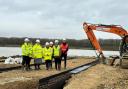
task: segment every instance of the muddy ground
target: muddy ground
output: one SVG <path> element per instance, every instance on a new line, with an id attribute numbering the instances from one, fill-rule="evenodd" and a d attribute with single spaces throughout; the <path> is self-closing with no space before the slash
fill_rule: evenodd
<path id="1" fill-rule="evenodd" d="M 100 64 L 99 64 L 95 66 L 90 68 L 90 69 L 87 70 L 82 72 L 79 74 L 72 76 L 72 77 L 68 82 L 64 89 L 128 89 L 128 69 L 122 69 L 118 67 L 115 67 L 117 68 L 111 66 Z"/>
<path id="2" fill-rule="evenodd" d="M 39 79 L 47 76 L 55 74 L 66 70 L 63 67 L 63 61 L 62 63 L 62 70 L 60 71 L 56 71 L 55 68 L 54 68 L 50 70 L 49 71 L 45 70 L 45 66 L 43 65 L 41 65 L 41 70 L 37 71 L 33 70 L 29 71 L 15 70 L 6 72 L 0 73 L 0 89 L 35 89 L 37 88 Z M 70 69 L 83 64 L 93 61 L 95 59 L 83 58 L 76 58 L 78 59 L 68 60 L 67 65 L 67 69 Z"/>

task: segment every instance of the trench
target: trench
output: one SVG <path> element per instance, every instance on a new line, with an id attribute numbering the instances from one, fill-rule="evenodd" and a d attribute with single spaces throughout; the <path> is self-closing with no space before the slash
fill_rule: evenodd
<path id="1" fill-rule="evenodd" d="M 95 60 L 95 61 L 82 65 L 72 69 L 67 70 L 58 74 L 57 74 L 43 78 L 39 80 L 38 89 L 63 89 L 66 84 L 66 83 L 71 77 L 71 75 L 80 73 L 81 72 L 88 69 L 93 66 L 94 66 L 99 63 L 99 60 Z"/>

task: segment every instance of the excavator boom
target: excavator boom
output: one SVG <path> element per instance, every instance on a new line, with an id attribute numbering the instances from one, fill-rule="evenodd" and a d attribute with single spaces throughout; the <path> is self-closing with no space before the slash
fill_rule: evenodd
<path id="1" fill-rule="evenodd" d="M 94 24 L 86 23 L 86 21 L 83 25 L 83 28 L 85 32 L 86 33 L 88 38 L 93 46 L 94 46 L 95 50 L 97 50 L 99 54 L 99 56 L 102 55 L 100 56 L 104 58 L 104 55 L 102 51 L 102 48 L 101 48 L 99 43 L 93 31 L 93 30 L 100 31 L 104 32 L 113 33 L 120 36 L 120 37 L 124 37 L 124 36 L 128 35 L 128 32 L 119 25 L 108 25 L 98 24 Z"/>

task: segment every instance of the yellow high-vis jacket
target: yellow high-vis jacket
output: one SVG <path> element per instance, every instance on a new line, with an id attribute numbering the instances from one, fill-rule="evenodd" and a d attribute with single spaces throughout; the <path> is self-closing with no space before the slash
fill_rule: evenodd
<path id="1" fill-rule="evenodd" d="M 39 44 L 35 44 L 33 47 L 33 58 L 35 59 L 44 57 L 43 56 L 43 49 L 41 45 Z"/>
<path id="2" fill-rule="evenodd" d="M 60 46 L 58 45 L 59 46 L 54 46 L 53 48 L 54 52 L 53 50 L 53 56 L 56 57 L 60 57 L 61 52 L 60 51 Z"/>
<path id="3" fill-rule="evenodd" d="M 22 56 L 29 56 L 29 54 L 30 52 L 28 43 L 24 43 L 21 47 L 22 51 Z"/>
<path id="4" fill-rule="evenodd" d="M 43 52 L 44 60 L 52 60 L 52 57 L 53 51 L 51 47 L 45 48 L 47 47 L 43 48 Z"/>

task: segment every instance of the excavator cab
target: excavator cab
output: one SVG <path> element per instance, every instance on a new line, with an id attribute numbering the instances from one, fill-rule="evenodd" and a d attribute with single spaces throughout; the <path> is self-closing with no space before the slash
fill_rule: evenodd
<path id="1" fill-rule="evenodd" d="M 120 47 L 120 63 L 121 67 L 125 67 L 124 66 L 126 67 L 126 65 L 128 62 L 126 63 L 125 64 L 126 61 L 124 60 L 128 60 L 128 35 L 127 35 L 125 36 L 124 36 L 121 42 Z"/>

